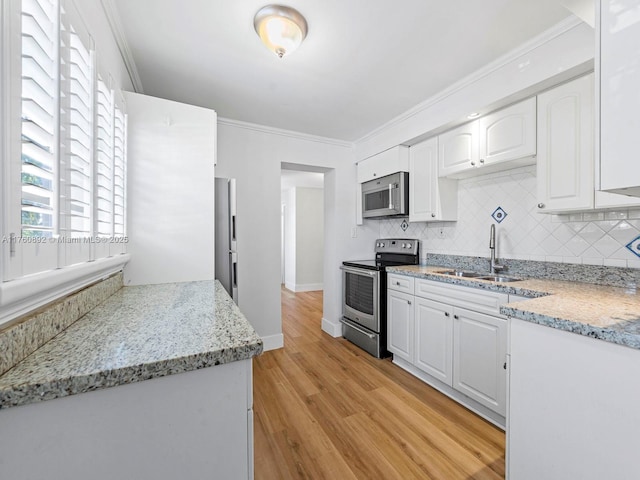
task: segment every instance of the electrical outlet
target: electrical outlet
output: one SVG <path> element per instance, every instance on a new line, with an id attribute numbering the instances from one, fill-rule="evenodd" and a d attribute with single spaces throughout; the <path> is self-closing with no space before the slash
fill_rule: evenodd
<path id="1" fill-rule="evenodd" d="M 351 233 L 351 237 L 353 238 L 357 238 L 357 227 L 353 227 Z"/>
<path id="2" fill-rule="evenodd" d="M 444 239 L 445 237 L 445 232 L 444 227 L 439 227 L 437 230 L 437 234 L 438 238 Z"/>

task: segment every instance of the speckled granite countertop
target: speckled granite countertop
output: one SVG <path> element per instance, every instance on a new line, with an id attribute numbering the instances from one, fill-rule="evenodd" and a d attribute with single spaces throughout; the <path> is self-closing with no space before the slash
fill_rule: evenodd
<path id="1" fill-rule="evenodd" d="M 471 278 L 456 277 L 435 273 L 452 268 L 432 266 L 404 266 L 400 267 L 387 267 L 386 271 L 415 277 L 529 297 L 530 299 L 507 304 L 500 309 L 501 313 L 508 316 L 630 347 L 640 350 L 640 294 L 635 288 L 629 289 L 596 285 L 585 283 L 527 278 L 516 282 L 501 283 Z"/>
<path id="2" fill-rule="evenodd" d="M 203 281 L 170 284 L 124 287 L 61 333 L 0 377 L 0 409 L 159 377 L 250 358 L 262 352 L 263 344 L 253 328 L 217 281 Z"/>

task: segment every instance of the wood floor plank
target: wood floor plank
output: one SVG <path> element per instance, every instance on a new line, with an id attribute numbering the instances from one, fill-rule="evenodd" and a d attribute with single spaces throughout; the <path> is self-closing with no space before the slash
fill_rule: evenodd
<path id="1" fill-rule="evenodd" d="M 380 479 L 489 480 L 504 478 L 504 436 L 503 432 L 387 360 L 376 359 L 342 338 L 332 338 L 321 330 L 322 292 L 295 293 L 282 289 L 282 308 L 284 348 L 254 358 L 255 479 Z"/>

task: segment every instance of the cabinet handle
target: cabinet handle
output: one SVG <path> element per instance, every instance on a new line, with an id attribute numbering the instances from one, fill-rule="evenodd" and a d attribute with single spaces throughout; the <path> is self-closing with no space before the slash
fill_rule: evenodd
<path id="1" fill-rule="evenodd" d="M 434 214 L 433 212 L 431 215 L 432 218 L 435 218 L 436 216 L 435 212 Z"/>
<path id="2" fill-rule="evenodd" d="M 412 303 L 411 301 L 407 301 L 410 306 Z"/>
<path id="3" fill-rule="evenodd" d="M 457 320 L 458 318 L 459 320 L 459 316 L 458 315 L 454 315 L 453 318 Z"/>
<path id="4" fill-rule="evenodd" d="M 507 364 L 506 361 L 503 365 L 503 369 L 505 369 L 506 371 L 507 367 Z"/>
<path id="5" fill-rule="evenodd" d="M 470 162 L 471 166 L 475 166 L 475 161 L 472 161 Z"/>
<path id="6" fill-rule="evenodd" d="M 375 177 L 378 175 L 375 173 L 373 173 L 373 176 Z"/>
<path id="7" fill-rule="evenodd" d="M 538 203 L 537 207 L 540 209 L 541 209 L 545 208 L 545 204 L 543 203 Z"/>
<path id="8" fill-rule="evenodd" d="M 483 164 L 484 164 L 485 160 L 484 159 L 480 159 L 480 163 Z"/>
<path id="9" fill-rule="evenodd" d="M 450 316 L 449 312 L 444 312 L 445 317 L 449 317 Z"/>
<path id="10" fill-rule="evenodd" d="M 396 281 L 396 285 L 399 286 L 400 286 L 400 282 L 398 281 Z"/>

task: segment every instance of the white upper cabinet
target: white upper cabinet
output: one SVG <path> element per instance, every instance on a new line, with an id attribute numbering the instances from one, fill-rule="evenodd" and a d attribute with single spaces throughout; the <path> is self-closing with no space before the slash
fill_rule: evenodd
<path id="1" fill-rule="evenodd" d="M 463 125 L 440 135 L 438 138 L 439 146 L 439 170 L 440 176 L 455 176 L 462 173 L 463 174 L 474 168 L 479 163 L 478 128 L 478 122 L 474 121 Z"/>
<path id="2" fill-rule="evenodd" d="M 430 221 L 455 221 L 457 217 L 457 181 L 438 177 L 438 138 L 435 137 L 410 147 L 409 152 L 409 222 Z"/>
<path id="3" fill-rule="evenodd" d="M 600 100 L 600 189 L 629 195 L 640 196 L 640 164 L 637 158 L 640 147 L 640 96 L 639 92 L 640 78 L 640 56 L 637 49 L 640 44 L 640 3 L 636 0 L 621 2 L 617 0 L 602 0 L 595 3 L 600 6 L 600 21 L 596 23 L 599 27 L 599 42 Z"/>
<path id="4" fill-rule="evenodd" d="M 598 191 L 595 173 L 593 126 L 594 122 L 594 74 L 585 76 L 538 95 L 538 208 L 540 213 L 555 213 L 601 209 L 625 208 L 640 206 L 640 198 L 606 192 Z"/>
<path id="5" fill-rule="evenodd" d="M 536 152 L 536 99 L 533 97 L 470 122 L 439 136 L 440 148 L 440 177 L 460 178 L 489 173 L 499 170 L 534 163 Z M 509 162 L 508 166 L 503 164 Z"/>
<path id="6" fill-rule="evenodd" d="M 361 161 L 357 165 L 357 182 L 361 183 L 401 171 L 409 172 L 409 147 L 401 145 L 399 145 Z"/>
<path id="7" fill-rule="evenodd" d="M 551 212 L 586 210 L 594 208 L 594 116 L 593 112 L 594 94 L 594 74 L 589 74 L 538 95 L 538 140 L 537 171 L 538 207 L 540 212 Z"/>
<path id="8" fill-rule="evenodd" d="M 536 153 L 536 98 L 533 97 L 524 101 L 480 118 L 479 123 L 479 147 L 480 151 L 479 166 L 486 166 L 531 156 L 529 163 L 534 161 L 533 157 Z"/>

